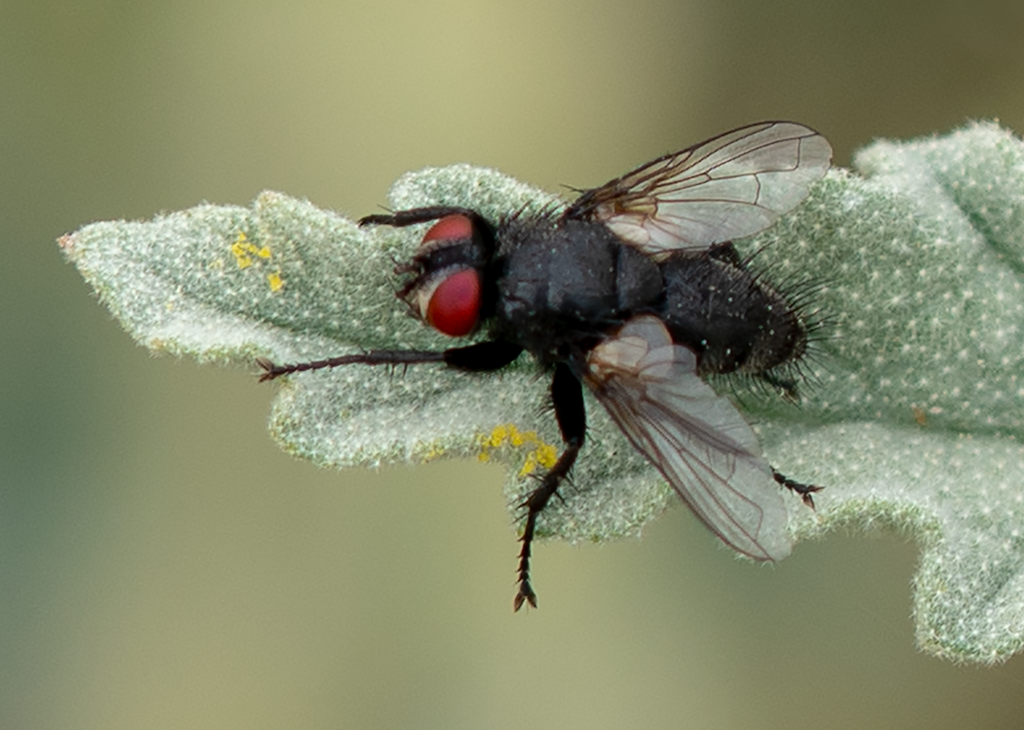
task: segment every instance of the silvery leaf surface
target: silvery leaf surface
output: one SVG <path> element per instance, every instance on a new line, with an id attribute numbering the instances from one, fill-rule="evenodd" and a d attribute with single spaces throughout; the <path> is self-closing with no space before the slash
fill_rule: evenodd
<path id="1" fill-rule="evenodd" d="M 788 476 L 828 487 L 816 496 L 815 512 L 787 493 L 790 537 L 799 541 L 837 528 L 896 529 L 918 540 L 922 556 L 914 587 L 918 644 L 926 650 L 952 659 L 992 663 L 1024 647 L 1024 377 L 1021 340 L 1024 311 L 1024 144 L 993 124 L 977 124 L 943 137 L 901 143 L 877 142 L 856 156 L 856 173 L 833 169 L 802 204 L 766 232 L 736 244 L 769 283 L 799 293 L 808 316 L 823 322 L 803 363 L 799 405 L 736 378 L 717 378 L 713 387 L 732 396 L 756 429 L 769 462 Z M 282 363 L 312 360 L 375 348 L 443 349 L 453 342 L 416 321 L 393 293 L 402 285 L 393 266 L 411 255 L 425 227 L 359 229 L 353 221 L 284 195 L 268 191 L 247 207 L 204 205 L 144 222 L 96 222 L 60 239 L 63 250 L 134 339 L 154 351 L 242 365 L 255 375 L 255 357 Z M 388 368 L 350 367 L 292 375 L 278 384 L 270 430 L 286 451 L 324 466 L 348 467 L 455 457 L 492 460 L 508 468 L 507 498 L 512 512 L 559 448 L 554 418 L 544 412 L 548 382 L 525 355 L 500 374 L 463 374 L 425 365 L 392 374 Z M 660 477 L 632 448 L 595 400 L 589 399 L 589 438 L 563 502 L 554 500 L 539 522 L 539 534 L 575 541 L 608 539 L 634 533 L 677 498 Z M 564 204 L 558 198 L 488 169 L 457 165 L 405 174 L 391 189 L 393 209 L 442 204 L 472 207 L 490 219 Z"/>

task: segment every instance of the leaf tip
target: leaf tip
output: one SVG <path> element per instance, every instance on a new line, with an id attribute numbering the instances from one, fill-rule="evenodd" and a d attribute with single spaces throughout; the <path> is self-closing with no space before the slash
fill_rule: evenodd
<path id="1" fill-rule="evenodd" d="M 57 242 L 63 253 L 70 258 L 74 257 L 77 242 L 75 234 L 67 233 L 60 237 Z"/>

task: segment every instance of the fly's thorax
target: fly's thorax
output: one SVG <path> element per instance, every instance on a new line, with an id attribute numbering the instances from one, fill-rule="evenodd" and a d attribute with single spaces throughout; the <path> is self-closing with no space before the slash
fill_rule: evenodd
<path id="1" fill-rule="evenodd" d="M 781 294 L 759 279 L 755 274 L 736 264 L 705 253 L 676 255 L 660 264 L 665 281 L 665 302 L 662 316 L 674 340 L 689 347 L 699 354 L 699 373 L 703 375 L 737 372 L 758 374 L 792 362 L 804 354 L 807 341 L 807 327 L 801 320 L 797 309 Z"/>
<path id="2" fill-rule="evenodd" d="M 662 297 L 663 283 L 658 266 L 642 253 L 624 244 L 602 224 L 584 221 L 537 218 L 515 218 L 498 227 L 497 234 L 496 325 L 507 336 L 511 335 L 533 352 L 551 351 L 568 342 L 594 336 L 622 322 L 633 312 L 650 306 Z"/>

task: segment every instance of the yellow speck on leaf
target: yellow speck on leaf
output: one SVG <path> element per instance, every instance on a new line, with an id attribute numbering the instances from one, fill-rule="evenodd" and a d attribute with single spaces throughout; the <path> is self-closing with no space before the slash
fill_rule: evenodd
<path id="1" fill-rule="evenodd" d="M 508 430 L 504 425 L 500 425 L 493 430 L 487 442 L 493 447 L 497 447 L 501 445 L 508 436 Z"/>
<path id="2" fill-rule="evenodd" d="M 519 473 L 520 478 L 535 472 L 539 467 L 551 468 L 557 460 L 557 448 L 553 445 L 544 442 L 535 431 L 520 431 L 513 423 L 496 426 L 490 434 L 479 436 L 479 442 L 481 450 L 478 459 L 483 462 L 490 461 L 494 450 L 504 447 L 519 449 L 525 446 L 529 448 L 523 465 Z"/>
<path id="3" fill-rule="evenodd" d="M 446 454 L 446 448 L 438 443 L 433 443 L 430 447 L 429 451 L 423 456 L 423 462 L 426 463 L 442 457 Z"/>
<path id="4" fill-rule="evenodd" d="M 267 275 L 269 285 L 271 292 L 278 292 L 283 286 L 283 281 L 278 271 Z"/>
<path id="5" fill-rule="evenodd" d="M 268 245 L 258 248 L 249 240 L 244 232 L 240 232 L 235 241 L 231 246 L 231 251 L 235 258 L 240 269 L 244 269 L 253 265 L 254 261 L 253 256 L 264 259 L 269 259 L 271 256 L 271 251 Z"/>

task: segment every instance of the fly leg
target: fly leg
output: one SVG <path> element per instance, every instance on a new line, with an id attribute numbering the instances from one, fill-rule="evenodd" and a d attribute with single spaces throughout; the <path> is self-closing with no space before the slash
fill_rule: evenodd
<path id="1" fill-rule="evenodd" d="M 559 428 L 566 447 L 554 465 L 545 475 L 539 486 L 531 492 L 522 505 L 528 510 L 521 541 L 522 545 L 519 557 L 518 575 L 519 589 L 514 601 L 514 610 L 518 611 L 527 601 L 533 607 L 537 607 L 537 597 L 532 588 L 530 577 L 530 560 L 537 519 L 570 471 L 584 443 L 586 430 L 586 414 L 581 383 L 565 363 L 559 363 L 556 368 L 551 387 L 552 402 Z"/>
<path id="2" fill-rule="evenodd" d="M 800 496 L 805 504 L 813 510 L 815 507 L 813 494 L 824 489 L 820 486 L 804 484 L 791 479 L 771 468 L 773 477 L 778 484 L 789 489 Z"/>
<path id="3" fill-rule="evenodd" d="M 261 382 L 294 373 L 353 364 L 403 366 L 422 363 L 439 362 L 454 368 L 467 371 L 486 371 L 500 369 L 515 360 L 522 351 L 522 347 L 508 342 L 498 340 L 478 343 L 473 345 L 439 351 L 397 350 L 374 350 L 304 363 L 277 365 L 265 358 L 258 358 L 257 363 L 264 371 L 260 378 Z"/>
<path id="4" fill-rule="evenodd" d="M 366 352 L 301 363 L 278 365 L 266 358 L 257 358 L 256 362 L 263 371 L 258 382 L 263 382 L 294 373 L 335 367 L 352 364 L 381 365 L 404 365 L 431 362 L 444 362 L 444 352 L 422 351 L 373 350 Z"/>
<path id="5" fill-rule="evenodd" d="M 379 225 L 386 225 L 396 227 L 403 227 L 436 220 L 451 215 L 461 215 L 468 218 L 482 230 L 491 230 L 491 225 L 476 212 L 470 209 L 456 206 L 432 206 L 405 210 L 384 214 L 376 214 L 365 216 L 358 221 L 358 226 Z"/>

